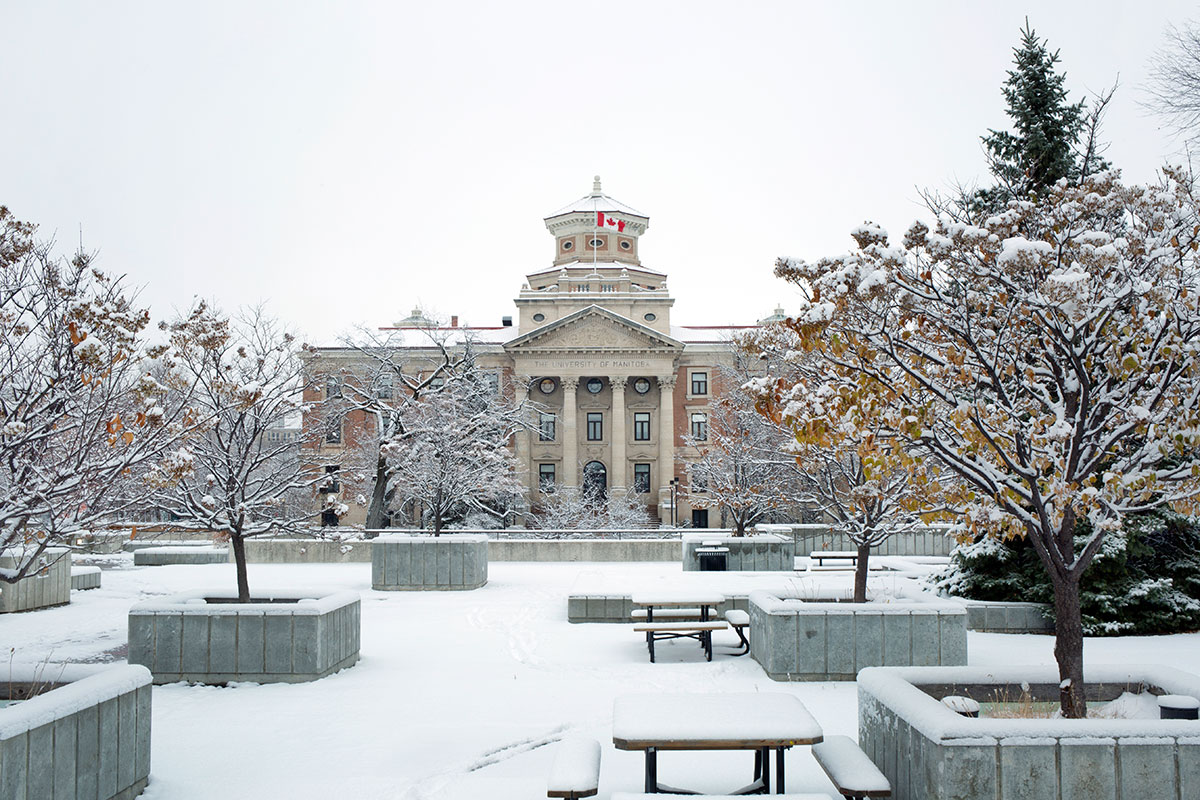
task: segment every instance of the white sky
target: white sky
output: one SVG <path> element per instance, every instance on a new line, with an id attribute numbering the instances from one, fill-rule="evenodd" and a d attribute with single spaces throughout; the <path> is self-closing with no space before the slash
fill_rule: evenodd
<path id="1" fill-rule="evenodd" d="M 315 342 L 327 343 L 356 324 L 383 325 L 404 317 L 414 304 L 479 325 L 500 324 L 527 273 L 550 264 L 554 243 L 541 218 L 590 191 L 593 173 L 602 175 L 605 192 L 651 216 L 641 247 L 643 264 L 669 274 L 676 324 L 750 323 L 796 295 L 771 273 L 777 255 L 817 258 L 846 250 L 849 230 L 869 217 L 898 235 L 920 212 L 917 189 L 979 179 L 985 170 L 979 135 L 1008 125 L 1000 90 L 1025 15 L 1061 54 L 1074 96 L 1122 83 L 1107 120 L 1108 155 L 1130 180 L 1145 181 L 1178 147 L 1139 106 L 1148 58 L 1161 43 L 1164 25 L 1200 15 L 1188 2 L 967 3 L 633 2 L 574 3 L 0 2 L 0 202 L 71 251 L 80 237 L 108 272 L 124 273 L 159 317 L 203 295 L 228 308 L 260 301 Z"/>

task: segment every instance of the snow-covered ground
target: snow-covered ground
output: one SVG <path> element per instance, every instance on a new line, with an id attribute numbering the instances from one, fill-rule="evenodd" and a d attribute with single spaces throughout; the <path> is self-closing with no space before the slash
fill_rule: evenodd
<path id="1" fill-rule="evenodd" d="M 751 657 L 730 658 L 737 640 L 732 632 L 717 635 L 715 660 L 708 664 L 693 641 L 659 644 L 659 663 L 649 664 L 643 640 L 624 624 L 568 624 L 565 598 L 577 585 L 661 589 L 697 580 L 697 574 L 683 575 L 678 564 L 559 564 L 497 563 L 490 565 L 488 586 L 471 592 L 384 593 L 370 589 L 370 564 L 250 565 L 252 589 L 325 587 L 357 590 L 362 596 L 362 659 L 355 667 L 311 684 L 216 687 L 173 685 L 154 688 L 152 774 L 146 800 L 235 800 L 239 798 L 328 798 L 436 800 L 524 800 L 544 796 L 555 741 L 568 733 L 583 733 L 603 743 L 600 800 L 614 792 L 642 790 L 642 754 L 615 750 L 611 743 L 612 702 L 618 695 L 640 692 L 783 692 L 798 696 L 828 734 L 856 735 L 856 695 L 853 683 L 778 683 L 766 678 Z M 69 607 L 0 616 L 0 648 L 17 663 L 123 660 L 127 609 L 139 599 L 191 589 L 234 587 L 232 565 L 132 567 L 129 554 L 105 558 L 102 589 L 73 593 Z M 748 782 L 752 756 L 746 753 L 664 753 L 659 762 L 660 781 L 716 792 Z M 1190 668 L 1200 650 L 1200 633 L 1178 636 L 1088 640 L 1085 654 L 1090 663 L 1158 662 Z M 1050 636 L 969 634 L 969 657 L 972 665 L 1054 663 Z M 788 751 L 788 790 L 834 792 L 806 748 Z M 824 574 L 821 583 L 847 581 L 848 577 Z"/>

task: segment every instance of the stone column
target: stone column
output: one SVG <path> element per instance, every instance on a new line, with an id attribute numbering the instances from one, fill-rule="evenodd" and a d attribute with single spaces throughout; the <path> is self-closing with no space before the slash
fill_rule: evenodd
<path id="1" fill-rule="evenodd" d="M 658 378 L 660 393 L 659 417 L 660 421 L 658 459 L 659 505 L 660 521 L 664 524 L 669 524 L 671 498 L 669 481 L 674 477 L 674 390 L 677 379 L 674 375 Z"/>
<path id="2" fill-rule="evenodd" d="M 563 377 L 561 381 L 563 393 L 562 423 L 560 427 L 560 434 L 563 439 L 563 458 L 561 484 L 570 487 L 579 487 L 577 444 L 578 440 L 577 413 L 577 401 L 576 392 L 579 381 L 579 377 Z"/>
<path id="3" fill-rule="evenodd" d="M 514 450 L 518 463 L 525 474 L 524 479 L 527 488 L 526 495 L 526 503 L 532 503 L 536 497 L 537 485 L 537 475 L 533 469 L 532 458 L 532 432 L 527 428 L 520 428 L 515 435 Z M 526 414 L 532 417 L 532 422 L 536 425 L 538 421 L 535 410 L 528 406 L 528 401 L 531 376 L 521 375 L 514 375 L 514 395 L 518 406 L 524 405 Z"/>
<path id="4" fill-rule="evenodd" d="M 618 495 L 623 494 L 627 487 L 627 467 L 626 446 L 627 436 L 626 425 L 625 392 L 628 377 L 620 376 L 611 376 L 609 380 L 612 393 L 612 468 L 613 476 L 612 485 L 614 493 Z"/>

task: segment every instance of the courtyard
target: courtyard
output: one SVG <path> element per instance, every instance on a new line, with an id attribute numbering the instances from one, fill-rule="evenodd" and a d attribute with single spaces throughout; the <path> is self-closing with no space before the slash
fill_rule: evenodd
<path id="1" fill-rule="evenodd" d="M 581 587 L 609 586 L 661 590 L 735 577 L 681 572 L 678 563 L 492 563 L 487 586 L 471 592 L 382 592 L 371 590 L 370 564 L 249 565 L 254 593 L 301 587 L 355 591 L 362 595 L 362 659 L 353 667 L 313 683 L 215 686 L 172 684 L 153 688 L 152 769 L 144 799 L 279 798 L 511 799 L 544 796 L 556 742 L 571 733 L 593 737 L 603 744 L 599 798 L 641 789 L 643 756 L 612 747 L 612 710 L 615 697 L 639 692 L 780 692 L 797 696 L 829 735 L 857 736 L 857 696 L 854 682 L 773 682 L 751 657 L 733 657 L 738 642 L 731 631 L 717 634 L 711 664 L 691 641 L 660 644 L 657 663 L 648 663 L 644 643 L 628 624 L 568 624 L 566 597 Z M 123 662 L 128 609 L 137 601 L 194 589 L 227 588 L 234 579 L 232 564 L 134 567 L 130 554 L 99 557 L 104 570 L 101 589 L 73 593 L 70 605 L 4 617 L 4 648 L 15 666 L 45 664 L 50 678 L 59 663 Z M 1090 639 L 1084 644 L 1089 665 L 1150 663 L 1188 666 L 1200 650 L 1200 633 L 1169 636 Z M 661 779 L 716 794 L 740 785 L 749 769 L 749 753 L 665 753 L 659 767 Z M 1052 636 L 967 633 L 970 665 L 1054 664 Z M 834 792 L 806 747 L 787 751 L 788 791 Z M 800 592 L 849 586 L 849 572 L 755 577 Z M 888 593 L 910 578 L 872 578 L 876 590 Z"/>

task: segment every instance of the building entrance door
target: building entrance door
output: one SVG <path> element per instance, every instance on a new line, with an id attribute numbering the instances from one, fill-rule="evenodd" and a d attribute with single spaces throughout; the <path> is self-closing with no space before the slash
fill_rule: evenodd
<path id="1" fill-rule="evenodd" d="M 692 528 L 709 528 L 708 513 L 708 509 L 692 509 Z"/>
<path id="2" fill-rule="evenodd" d="M 585 465 L 583 473 L 583 493 L 588 499 L 597 500 L 604 500 L 607 495 L 607 477 L 605 465 L 598 461 L 592 461 Z"/>

